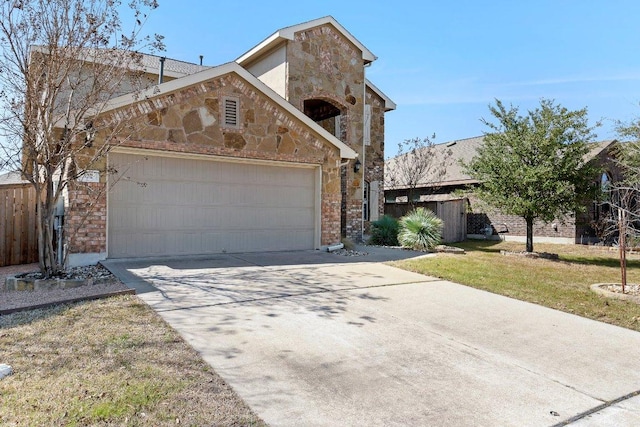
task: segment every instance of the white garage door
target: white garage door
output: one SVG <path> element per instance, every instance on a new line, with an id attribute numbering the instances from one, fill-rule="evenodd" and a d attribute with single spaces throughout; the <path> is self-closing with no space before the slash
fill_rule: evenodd
<path id="1" fill-rule="evenodd" d="M 113 153 L 109 157 L 109 163 L 118 171 L 111 180 L 112 185 L 108 197 L 108 253 L 110 258 L 202 254 L 228 252 L 242 252 L 313 249 L 316 245 L 317 168 L 209 160 Z"/>

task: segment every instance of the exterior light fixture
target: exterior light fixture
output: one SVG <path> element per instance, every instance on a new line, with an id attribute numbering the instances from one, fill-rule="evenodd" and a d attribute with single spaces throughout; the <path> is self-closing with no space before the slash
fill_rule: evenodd
<path id="1" fill-rule="evenodd" d="M 361 167 L 361 163 L 359 159 L 356 159 L 355 163 L 354 164 L 354 172 L 357 173 L 358 173 Z"/>
<path id="2" fill-rule="evenodd" d="M 94 127 L 93 128 L 93 123 L 94 122 L 90 121 L 85 125 L 85 146 L 90 148 L 93 144 L 95 137 L 96 131 Z"/>

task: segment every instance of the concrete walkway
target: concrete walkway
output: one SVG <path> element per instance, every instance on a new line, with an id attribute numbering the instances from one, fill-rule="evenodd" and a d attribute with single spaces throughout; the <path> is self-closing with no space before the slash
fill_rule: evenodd
<path id="1" fill-rule="evenodd" d="M 396 425 L 469 426 L 640 425 L 640 398 L 633 395 L 640 390 L 640 372 L 637 368 L 640 351 L 640 333 L 402 270 L 376 262 L 386 257 L 416 255 L 408 252 L 375 250 L 370 256 L 352 258 L 317 252 L 224 255 L 198 259 L 108 261 L 106 267 L 139 291 L 142 298 L 173 326 L 267 423 L 274 426 Z"/>

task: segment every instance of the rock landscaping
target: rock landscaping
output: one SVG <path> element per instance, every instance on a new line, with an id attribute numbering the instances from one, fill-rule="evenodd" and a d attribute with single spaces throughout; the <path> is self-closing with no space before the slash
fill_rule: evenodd
<path id="1" fill-rule="evenodd" d="M 28 291 L 41 290 L 64 289 L 75 288 L 81 286 L 107 283 L 112 281 L 116 278 L 106 269 L 99 264 L 95 265 L 71 268 L 62 275 L 58 277 L 45 279 L 40 271 L 18 274 L 13 277 L 7 277 L 2 290 L 7 291 Z"/>
<path id="2" fill-rule="evenodd" d="M 130 289 L 121 282 L 100 264 L 91 266 L 72 268 L 64 276 L 53 279 L 43 279 L 39 271 L 26 272 L 10 275 L 0 274 L 0 314 L 8 314 L 13 312 L 46 307 L 54 304 L 75 302 L 84 300 L 93 299 L 122 294 L 135 294 L 134 290 Z"/>
<path id="3" fill-rule="evenodd" d="M 541 258 L 545 259 L 558 260 L 560 256 L 556 253 L 538 252 L 514 251 L 501 250 L 500 253 L 501 255 L 510 256 L 517 256 L 529 258 Z"/>
<path id="4" fill-rule="evenodd" d="M 330 252 L 336 255 L 354 257 L 360 256 L 364 256 L 368 255 L 368 252 L 364 252 L 350 249 L 340 249 L 332 252 Z"/>
<path id="5" fill-rule="evenodd" d="M 591 286 L 591 290 L 601 295 L 612 298 L 626 300 L 640 304 L 640 284 L 628 284 L 626 285 L 623 293 L 621 284 L 617 283 L 599 283 Z"/>

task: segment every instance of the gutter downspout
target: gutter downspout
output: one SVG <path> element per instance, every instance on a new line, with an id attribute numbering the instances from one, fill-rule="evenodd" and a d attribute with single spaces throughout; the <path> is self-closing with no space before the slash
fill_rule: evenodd
<path id="1" fill-rule="evenodd" d="M 164 65 L 166 58 L 167 57 L 160 57 L 160 65 L 159 78 L 158 83 L 161 84 L 163 83 L 164 73 Z"/>
<path id="2" fill-rule="evenodd" d="M 363 104 L 362 117 L 363 121 L 362 136 L 362 176 L 363 174 L 362 183 L 362 198 L 361 231 L 361 239 L 364 244 L 364 227 L 365 217 L 364 206 L 366 186 L 365 174 L 366 172 L 366 147 L 365 143 L 366 123 L 365 117 L 366 113 L 366 68 L 372 64 L 368 63 L 363 65 Z"/>

